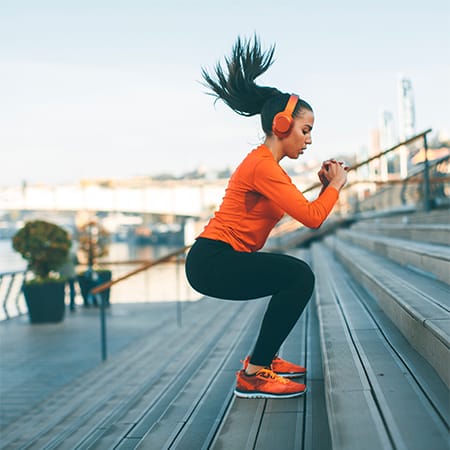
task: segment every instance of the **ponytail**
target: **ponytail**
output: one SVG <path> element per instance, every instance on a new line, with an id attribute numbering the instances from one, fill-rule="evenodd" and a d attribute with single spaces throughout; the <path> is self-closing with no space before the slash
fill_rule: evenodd
<path id="1" fill-rule="evenodd" d="M 253 41 L 249 40 L 242 40 L 239 36 L 232 49 L 231 57 L 225 59 L 227 72 L 226 74 L 218 62 L 215 67 L 215 79 L 204 69 L 202 69 L 202 75 L 205 81 L 205 85 L 213 91 L 212 95 L 222 100 L 233 110 L 237 113 L 244 116 L 252 116 L 260 113 L 265 102 L 272 96 L 281 93 L 277 89 L 269 87 L 261 87 L 255 84 L 254 80 L 259 76 L 266 72 L 273 62 L 274 45 L 265 52 L 262 51 L 259 40 L 255 34 Z"/>
<path id="2" fill-rule="evenodd" d="M 262 51 L 259 38 L 255 34 L 252 40 L 246 40 L 238 37 L 232 49 L 230 57 L 225 59 L 226 71 L 218 62 L 214 69 L 214 76 L 210 75 L 206 69 L 202 68 L 202 76 L 206 86 L 212 91 L 210 95 L 222 100 L 235 112 L 244 116 L 252 116 L 261 113 L 261 122 L 264 132 L 269 136 L 272 132 L 272 124 L 274 116 L 279 112 L 284 110 L 289 98 L 290 94 L 283 93 L 277 89 L 272 87 L 258 86 L 254 80 L 267 71 L 273 62 L 275 46 L 271 46 L 267 51 Z M 299 99 L 293 114 L 297 116 L 302 108 L 313 111 L 309 104 Z"/>

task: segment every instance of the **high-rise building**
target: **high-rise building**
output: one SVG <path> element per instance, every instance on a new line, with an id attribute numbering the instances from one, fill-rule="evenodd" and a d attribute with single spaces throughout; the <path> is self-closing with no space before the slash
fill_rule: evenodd
<path id="1" fill-rule="evenodd" d="M 397 144 L 397 140 L 395 135 L 394 118 L 390 111 L 382 110 L 380 114 L 379 124 L 380 134 L 380 147 L 382 151 L 387 150 Z M 396 174 L 400 171 L 399 164 L 400 164 L 399 159 L 398 152 L 394 152 L 380 158 L 380 174 L 382 180 L 387 180 L 390 174 Z"/>
<path id="2" fill-rule="evenodd" d="M 394 146 L 396 142 L 394 125 L 394 121 L 392 113 L 386 110 L 381 110 L 379 118 L 379 142 L 380 150 L 384 151 Z M 392 167 L 389 171 L 389 164 L 390 161 L 392 166 L 392 155 L 382 156 L 380 159 L 380 176 L 382 180 L 387 180 L 389 172 L 391 173 L 394 171 Z"/>
<path id="3" fill-rule="evenodd" d="M 398 107 L 399 135 L 400 141 L 404 141 L 415 134 L 415 111 L 413 89 L 411 80 L 402 75 L 399 75 L 398 80 Z"/>
<path id="4" fill-rule="evenodd" d="M 415 134 L 415 115 L 414 98 L 411 80 L 402 75 L 399 75 L 398 80 L 398 109 L 399 131 L 399 137 L 400 141 L 404 141 Z M 399 170 L 401 178 L 407 177 L 408 173 L 408 168 L 410 164 L 410 155 L 409 149 L 405 146 L 399 147 Z"/>
<path id="5" fill-rule="evenodd" d="M 391 112 L 386 110 L 381 110 L 379 118 L 379 143 L 381 150 L 385 150 L 395 145 L 396 143 L 394 121 L 393 116 Z"/>
<path id="6" fill-rule="evenodd" d="M 379 127 L 375 129 L 371 129 L 369 135 L 369 139 L 368 156 L 372 157 L 380 153 L 381 149 L 380 148 L 380 132 Z M 375 159 L 369 163 L 369 177 L 372 179 L 379 179 L 381 174 L 380 167 L 380 159 Z"/>

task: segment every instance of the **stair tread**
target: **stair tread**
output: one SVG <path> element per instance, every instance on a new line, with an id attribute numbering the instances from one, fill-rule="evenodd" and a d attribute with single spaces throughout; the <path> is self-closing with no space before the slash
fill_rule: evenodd
<path id="1" fill-rule="evenodd" d="M 363 399 L 359 398 L 354 406 L 351 400 L 345 396 L 345 385 L 357 388 L 358 384 L 343 378 L 340 363 L 342 355 L 334 343 L 346 340 L 348 346 L 353 348 L 352 353 L 356 364 L 365 368 L 358 376 L 364 376 L 367 387 L 367 396 L 374 399 L 373 403 L 368 403 L 370 414 L 375 418 L 382 418 L 383 427 L 378 424 L 378 433 L 385 438 L 383 426 L 388 430 L 387 434 L 394 444 L 386 443 L 384 448 L 423 448 L 428 445 L 439 449 L 446 441 L 446 423 L 436 424 L 435 406 L 424 401 L 423 394 L 416 380 L 409 375 L 409 371 L 414 372 L 414 368 L 405 368 L 395 352 L 391 351 L 389 342 L 362 304 L 349 277 L 342 276 L 343 268 L 332 256 L 331 252 L 320 243 L 313 246 L 314 262 L 320 266 L 317 271 L 319 286 L 328 283 L 330 289 L 318 293 L 318 310 L 333 307 L 328 314 L 336 319 L 322 322 L 322 348 L 327 368 L 325 374 L 333 379 L 327 383 L 331 386 L 328 393 L 332 414 L 335 407 L 334 422 L 330 425 L 337 428 L 335 439 L 344 443 L 339 448 L 351 448 L 344 440 L 356 432 L 348 426 L 365 406 Z M 432 438 L 422 432 L 423 426 L 432 434 Z M 352 436 L 351 442 L 353 446 L 359 436 Z M 372 431 L 377 429 L 375 420 Z M 438 384 L 443 385 L 439 379 Z M 345 359 L 344 364 L 349 364 Z"/>
<path id="2" fill-rule="evenodd" d="M 450 311 L 450 288 L 444 283 L 419 274 L 388 259 L 352 244 L 344 243 L 337 240 L 332 244 L 340 249 L 342 253 L 350 254 L 352 259 L 359 262 L 362 270 L 366 271 L 373 279 L 377 278 L 378 282 L 387 288 L 396 288 L 397 300 L 402 306 L 410 311 L 422 321 L 429 320 L 438 320 L 443 318 L 443 314 L 448 314 Z M 445 331 L 445 324 L 443 320 L 442 324 Z"/>
<path id="3" fill-rule="evenodd" d="M 343 242 L 336 238 L 331 238 L 326 241 L 335 251 L 337 256 L 344 264 L 352 275 L 376 298 L 379 305 L 395 324 L 411 344 L 433 367 L 448 386 L 450 382 L 448 367 L 450 346 L 449 311 L 450 288 L 448 284 L 428 278 L 370 251 L 352 244 Z"/>
<path id="4" fill-rule="evenodd" d="M 65 442 L 66 448 L 73 448 L 72 444 L 80 441 L 89 441 L 92 436 L 95 443 L 107 430 L 109 426 L 115 423 L 130 410 L 146 391 L 157 388 L 159 382 L 170 381 L 170 377 L 161 377 L 166 363 L 173 359 L 172 371 L 176 373 L 176 364 L 183 365 L 182 361 L 196 354 L 208 341 L 204 341 L 204 331 L 197 325 L 206 320 L 214 333 L 215 327 L 227 322 L 236 312 L 236 306 L 246 306 L 251 309 L 251 305 L 218 304 L 212 301 L 206 302 L 201 301 L 184 316 L 185 325 L 179 330 L 170 330 L 160 338 L 167 341 L 165 345 L 159 339 L 160 349 L 154 346 L 151 339 L 143 339 L 133 345 L 101 366 L 62 390 L 22 417 L 28 423 L 25 431 L 21 421 L 13 423 L 2 432 L 2 439 L 16 445 L 20 442 L 33 442 L 45 445 Z M 188 345 L 186 352 L 177 352 L 175 342 L 181 340 Z M 99 423 L 98 411 L 102 411 L 102 419 Z"/>
<path id="5" fill-rule="evenodd" d="M 422 253 L 449 261 L 450 261 L 450 249 L 448 246 L 431 243 L 417 242 L 406 239 L 372 234 L 363 232 L 359 230 L 355 230 L 341 230 L 337 233 L 340 235 L 351 235 L 358 236 L 370 241 L 386 243 L 393 247 L 397 247 L 418 253 Z"/>
<path id="6" fill-rule="evenodd" d="M 352 226 L 352 229 L 363 229 L 367 228 L 374 229 L 398 229 L 402 230 L 406 228 L 416 229 L 423 230 L 438 230 L 450 231 L 450 224 L 436 224 L 432 223 L 428 224 L 404 223 L 358 223 Z"/>

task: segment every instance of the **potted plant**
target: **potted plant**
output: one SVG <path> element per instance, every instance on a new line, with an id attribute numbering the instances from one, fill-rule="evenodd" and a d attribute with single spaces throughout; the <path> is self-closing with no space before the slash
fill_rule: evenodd
<path id="1" fill-rule="evenodd" d="M 28 221 L 13 237 L 13 247 L 28 263 L 28 268 L 34 275 L 33 279 L 26 281 L 23 286 L 23 290 L 31 323 L 59 322 L 63 320 L 65 311 L 65 279 L 59 277 L 57 270 L 67 257 L 72 243 L 67 231 L 55 224 L 40 220 Z"/>
<path id="2" fill-rule="evenodd" d="M 98 259 L 108 254 L 109 240 L 109 234 L 104 227 L 101 226 L 96 218 L 89 220 L 77 228 L 78 251 L 83 261 L 87 264 L 88 269 L 78 275 L 78 281 L 85 306 L 98 306 L 98 302 L 96 297 L 90 295 L 91 290 L 96 286 L 111 280 L 112 276 L 111 270 L 101 269 L 98 268 Z M 110 290 L 108 289 L 101 293 L 102 300 L 107 307 L 109 304 Z"/>

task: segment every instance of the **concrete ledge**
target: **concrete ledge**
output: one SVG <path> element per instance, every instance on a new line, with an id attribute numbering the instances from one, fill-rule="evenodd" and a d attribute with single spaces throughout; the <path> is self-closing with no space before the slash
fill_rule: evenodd
<path id="1" fill-rule="evenodd" d="M 447 417 L 442 421 L 436 414 L 439 402 L 423 400 L 423 384 L 417 378 L 417 369 L 399 357 L 399 352 L 411 350 L 407 343 L 393 346 L 383 331 L 384 322 L 374 318 L 367 306 L 369 295 L 356 285 L 343 266 L 333 258 L 331 250 L 322 244 L 318 243 L 313 246 L 313 264 L 317 282 L 316 297 L 320 321 L 322 353 L 325 371 L 325 380 L 330 428 L 332 434 L 333 448 L 351 449 L 396 448 L 420 449 L 425 448 L 445 448 L 447 442 L 448 410 L 447 405 L 440 409 L 441 417 Z M 435 373 L 427 378 L 430 382 L 430 392 L 440 392 L 446 388 Z M 374 444 L 373 436 L 383 443 Z M 427 363 L 422 360 L 421 366 Z"/>
<path id="2" fill-rule="evenodd" d="M 354 230 L 366 233 L 374 234 L 420 242 L 424 242 L 442 245 L 450 246 L 450 225 L 440 224 L 396 224 L 381 224 L 373 223 L 359 222 L 351 228 Z"/>
<path id="3" fill-rule="evenodd" d="M 380 211 L 374 211 L 370 213 L 363 213 L 359 214 L 354 218 L 360 223 L 409 224 L 447 224 L 449 219 L 450 211 L 449 207 L 437 209 L 429 211 L 419 211 L 415 206 L 408 207 L 395 209 L 390 209 L 384 212 Z"/>
<path id="4" fill-rule="evenodd" d="M 355 247 L 338 239 L 334 238 L 326 241 L 333 248 L 337 256 L 356 279 L 377 298 L 380 306 L 414 347 L 434 367 L 448 387 L 450 386 L 450 373 L 449 369 L 450 353 L 450 336 L 448 328 L 449 311 L 446 305 L 448 301 L 448 295 L 440 299 L 436 298 L 437 303 L 432 302 L 426 292 L 421 292 L 420 280 L 417 274 L 417 286 L 406 285 L 404 281 L 407 269 L 402 268 L 387 260 L 372 254 L 366 250 Z M 441 291 L 445 294 L 445 288 Z"/>
<path id="5" fill-rule="evenodd" d="M 306 395 L 290 399 L 244 399 L 233 396 L 216 436 L 210 447 L 211 450 L 246 449 L 256 448 L 260 450 L 287 449 L 302 448 L 302 441 L 308 441 L 304 434 L 311 433 L 316 450 L 327 450 L 331 447 L 319 445 L 318 440 L 326 441 L 329 436 L 328 430 L 321 430 L 318 424 L 327 427 L 326 415 L 320 415 L 315 422 L 308 423 L 306 412 L 310 406 L 309 399 L 316 398 L 324 392 L 316 391 Z M 304 360 L 309 351 L 306 334 L 309 327 L 317 327 L 308 310 L 301 318 L 292 331 L 288 339 L 282 347 L 280 355 L 286 359 L 306 365 Z M 320 377 L 320 374 L 314 373 L 314 367 L 307 364 L 308 370 L 307 377 Z M 308 380 L 306 384 L 310 387 L 312 383 Z M 302 378 L 298 382 L 305 382 Z"/>
<path id="6" fill-rule="evenodd" d="M 326 258 L 317 244 L 312 247 L 313 264 L 317 279 L 315 297 L 320 325 L 320 334 L 325 383 L 328 414 L 332 439 L 333 449 L 349 450 L 391 448 L 391 444 L 365 374 L 364 368 L 361 363 L 344 322 L 342 314 L 337 305 L 336 295 L 330 286 Z M 358 412 L 365 411 L 364 415 Z"/>
<path id="7" fill-rule="evenodd" d="M 141 442 L 156 442 L 156 448 L 163 448 L 165 443 L 176 439 L 193 438 L 204 442 L 209 432 L 217 427 L 227 398 L 234 383 L 234 371 L 239 365 L 239 359 L 249 351 L 258 321 L 254 322 L 264 309 L 265 301 L 241 303 L 204 299 L 189 305 L 184 314 L 182 327 L 173 326 L 163 326 L 152 336 L 139 341 L 71 384 L 56 392 L 49 398 L 3 429 L 1 448 L 53 448 L 59 446 L 67 448 L 133 448 Z M 192 423 L 197 427 L 195 434 L 186 434 L 182 431 Z M 155 317 L 154 320 L 163 322 L 164 317 Z M 207 408 L 202 399 L 208 399 Z M 230 354 L 236 358 L 230 361 Z"/>
<path id="8" fill-rule="evenodd" d="M 337 236 L 343 240 L 350 242 L 386 257 L 404 266 L 411 266 L 422 272 L 427 272 L 443 282 L 448 283 L 450 278 L 450 248 L 445 246 L 412 241 L 404 239 L 398 239 L 374 235 L 351 230 L 341 230 L 337 232 Z"/>

